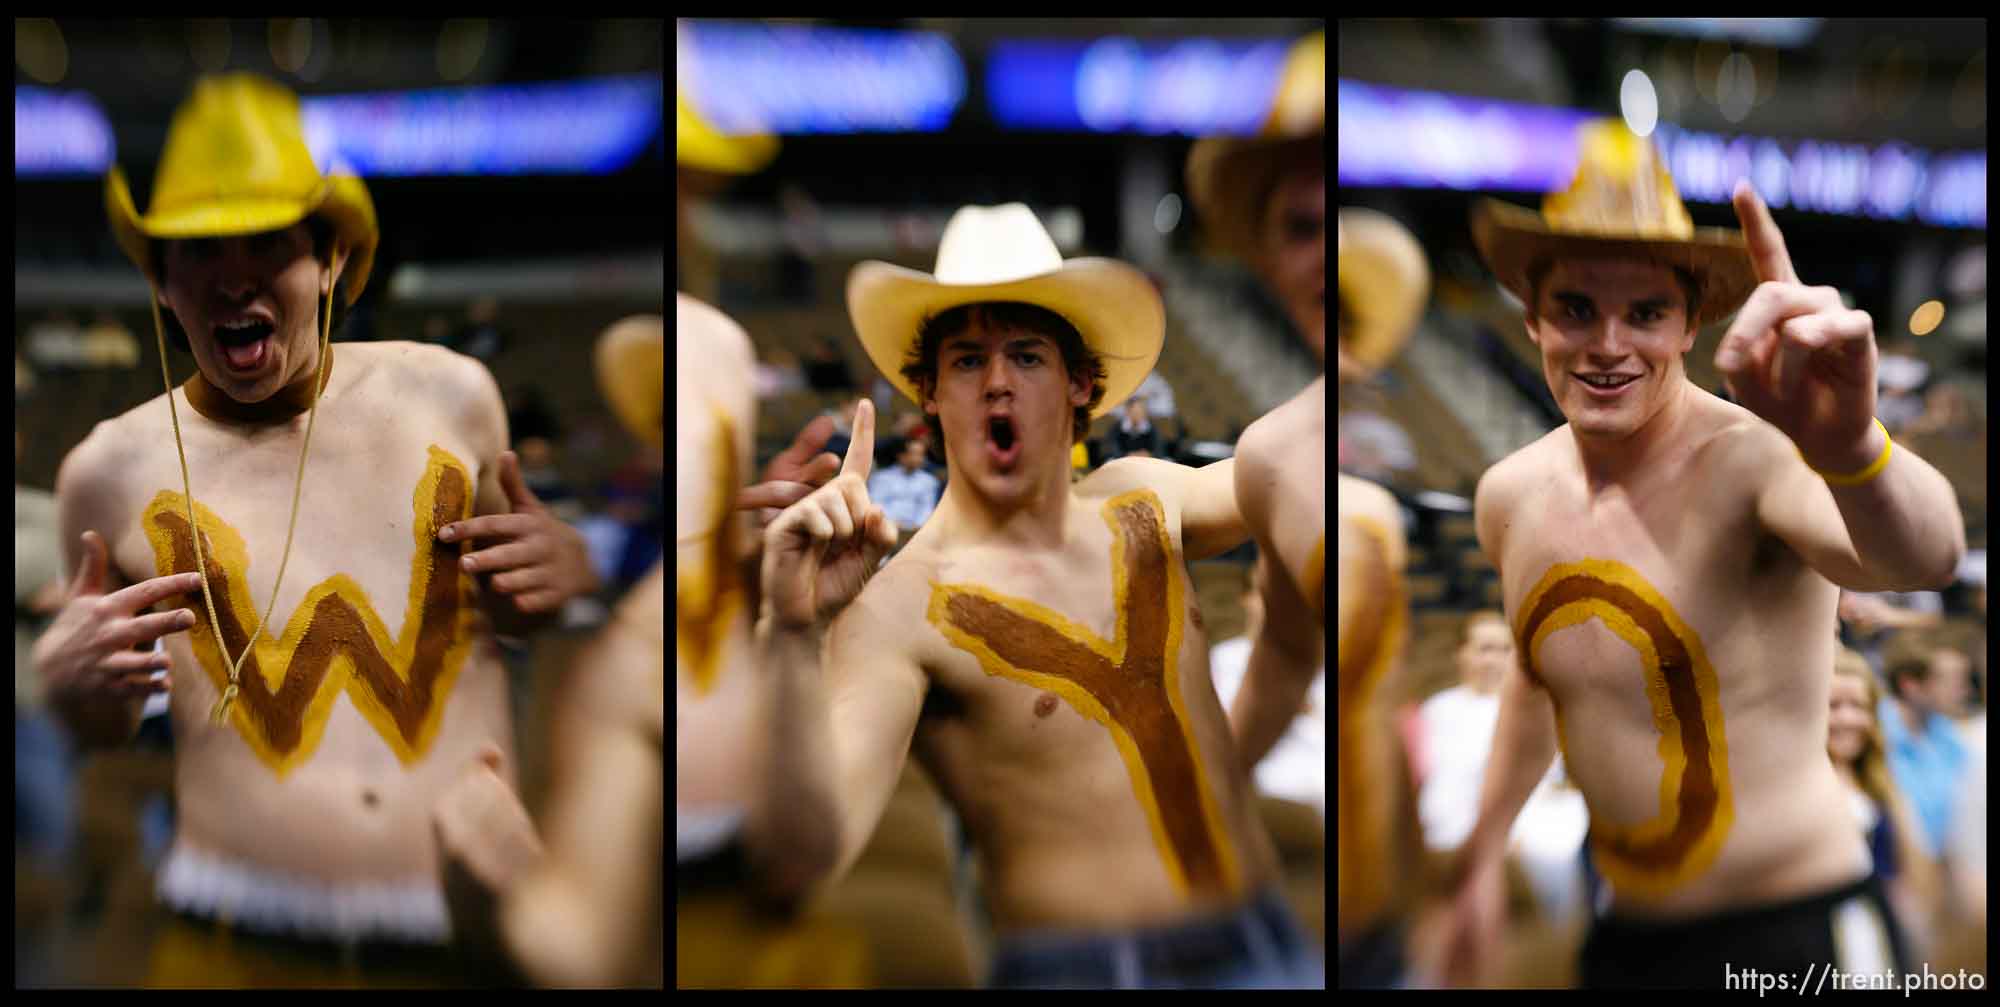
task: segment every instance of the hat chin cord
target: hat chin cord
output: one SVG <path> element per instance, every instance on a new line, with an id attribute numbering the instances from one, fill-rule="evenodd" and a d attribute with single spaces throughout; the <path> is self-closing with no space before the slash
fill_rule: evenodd
<path id="1" fill-rule="evenodd" d="M 317 405 L 330 369 L 324 366 L 330 346 L 330 323 L 333 286 L 329 275 L 322 313 L 321 363 L 298 465 L 286 541 L 269 603 L 241 654 L 229 666 L 229 683 L 210 713 L 211 721 L 219 725 L 226 720 L 239 693 L 240 670 L 273 612 L 293 542 L 306 457 L 316 417 Z M 184 485 L 184 499 L 188 507 L 188 520 L 194 542 L 204 601 L 211 621 L 218 649 L 227 661 L 227 648 L 215 610 L 202 546 L 203 538 L 196 521 L 190 478 L 167 359 L 158 293 L 149 276 L 148 280 L 154 296 L 150 299 L 170 413 Z"/>

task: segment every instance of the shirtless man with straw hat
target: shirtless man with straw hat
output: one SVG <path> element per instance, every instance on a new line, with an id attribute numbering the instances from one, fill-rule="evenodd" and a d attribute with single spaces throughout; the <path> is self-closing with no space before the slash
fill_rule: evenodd
<path id="1" fill-rule="evenodd" d="M 1493 466 L 1480 481 L 1474 506 L 1481 545 L 1498 570 L 1521 661 L 1506 683 L 1478 822 L 1462 853 L 1456 955 L 1461 981 L 1477 982 L 1499 909 L 1501 857 L 1511 822 L 1558 750 L 1591 810 L 1590 854 L 1611 891 L 1610 916 L 1597 920 L 1581 956 L 1584 986 L 1724 986 L 1749 969 L 1810 985 L 1806 970 L 1886 971 L 1908 965 L 1858 832 L 1844 825 L 1845 796 L 1824 751 L 1838 590 L 1903 590 L 1949 583 L 1964 548 L 1964 526 L 1949 483 L 1873 420 L 1876 352 L 1870 316 L 1845 308 L 1833 288 L 1803 286 L 1768 209 L 1746 182 L 1733 195 L 1741 232 L 1694 228 L 1654 147 L 1612 119 L 1582 129 L 1578 175 L 1569 189 L 1546 198 L 1541 215 L 1487 200 L 1474 213 L 1473 234 L 1487 263 L 1520 301 L 1550 389 L 1569 422 Z M 1712 396 L 1687 379 L 1682 359 L 1700 327 L 1735 314 L 1715 358 L 1738 405 Z"/>
<path id="2" fill-rule="evenodd" d="M 36 669 L 81 745 L 120 746 L 135 734 L 146 697 L 167 692 L 175 740 L 177 835 L 158 876 L 159 898 L 176 912 L 153 957 L 154 985 L 435 984 L 474 980 L 442 952 L 452 933 L 439 887 L 430 818 L 433 801 L 467 768 L 496 767 L 512 778 L 513 730 L 495 632 L 525 633 L 595 586 L 580 536 L 549 515 L 523 486 L 496 384 L 479 363 L 437 347 L 398 342 L 341 344 L 336 367 L 330 337 L 336 300 L 351 306 L 367 281 L 379 234 L 372 204 L 359 178 L 322 175 L 306 146 L 296 96 L 247 73 L 201 79 L 172 122 L 147 215 L 138 214 L 121 171 L 108 177 L 107 204 L 116 237 L 152 286 L 164 377 L 167 331 L 196 358 L 197 374 L 165 395 L 101 423 L 63 462 L 57 490 L 66 563 L 78 572 L 63 612 L 35 648 Z"/>
<path id="3" fill-rule="evenodd" d="M 1119 459 L 1072 485 L 1068 458 L 1093 415 L 1129 396 L 1157 360 L 1165 333 L 1162 302 L 1143 274 L 1115 260 L 1065 259 L 1027 206 L 963 207 L 945 229 L 935 274 L 865 262 L 849 276 L 849 310 L 866 351 L 893 384 L 937 419 L 951 478 L 933 517 L 878 574 L 876 565 L 896 541 L 892 522 L 866 496 L 875 420 L 872 403 L 859 404 L 854 441 L 839 477 L 782 513 L 766 530 L 758 640 L 774 694 L 765 800 L 778 810 L 770 824 L 794 843 L 790 883 L 805 890 L 847 870 L 871 834 L 907 757 L 919 757 L 955 809 L 982 861 L 988 909 L 1000 939 L 992 982 L 999 986 L 1320 985 L 1324 975 L 1273 886 L 1277 866 L 1207 670 L 1207 647 L 1185 563 L 1244 541 L 1229 462 L 1194 469 L 1155 459 Z"/>

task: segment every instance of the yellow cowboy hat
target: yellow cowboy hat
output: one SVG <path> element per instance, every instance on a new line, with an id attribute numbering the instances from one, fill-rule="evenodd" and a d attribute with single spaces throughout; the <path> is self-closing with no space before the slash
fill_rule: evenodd
<path id="1" fill-rule="evenodd" d="M 1272 110 L 1258 135 L 1250 137 L 1214 137 L 1202 139 L 1192 146 L 1185 169 L 1189 196 L 1208 233 L 1225 250 L 1245 258 L 1255 252 L 1262 217 L 1261 210 L 1274 182 L 1288 168 L 1318 160 L 1323 167 L 1325 138 L 1325 32 L 1315 32 L 1294 44 L 1283 67 Z"/>
<path id="2" fill-rule="evenodd" d="M 606 328 L 597 340 L 594 355 L 599 387 L 614 413 L 633 435 L 648 444 L 664 444 L 664 328 L 662 315 L 642 314 L 621 319 Z"/>
<path id="3" fill-rule="evenodd" d="M 278 84 L 250 73 L 202 77 L 172 119 L 147 214 L 138 213 L 122 170 L 114 165 L 106 181 L 106 206 L 118 245 L 156 285 L 160 274 L 150 248 L 150 240 L 240 235 L 285 228 L 315 213 L 329 222 L 349 256 L 345 272 L 348 304 L 356 302 L 366 284 L 379 238 L 376 214 L 364 182 L 350 175 L 321 176 L 305 141 L 297 96 Z"/>
<path id="4" fill-rule="evenodd" d="M 1339 343 L 1341 353 L 1372 372 L 1389 363 L 1412 334 L 1428 300 L 1430 274 L 1423 250 L 1411 233 L 1392 217 L 1373 210 L 1352 207 L 1340 209 L 1338 217 Z"/>
<path id="5" fill-rule="evenodd" d="M 1130 396 L 1156 364 L 1164 342 L 1164 307 L 1158 292 L 1142 271 L 1108 258 L 1063 259 L 1054 241 L 1026 204 L 1012 203 L 994 207 L 965 206 L 953 214 L 942 235 L 935 272 L 929 274 L 879 261 L 861 262 L 850 273 L 847 285 L 847 309 L 866 352 L 883 376 L 914 403 L 922 404 L 921 391 L 900 373 L 925 320 L 951 308 L 978 302 L 1021 301 L 1051 310 L 1073 324 L 1087 346 L 1101 355 L 1107 374 L 1103 398 L 1091 415 L 1100 417 Z"/>
<path id="6" fill-rule="evenodd" d="M 1694 227 L 1667 169 L 1650 140 L 1633 134 L 1621 119 L 1601 119 L 1580 128 L 1580 163 L 1569 189 L 1546 196 L 1540 213 L 1489 198 L 1473 209 L 1472 233 L 1481 255 L 1503 285 L 1525 304 L 1531 300 L 1529 273 L 1538 264 L 1560 256 L 1588 258 L 1638 258 L 1684 269 L 1694 276 L 1701 292 L 1696 324 L 1702 327 L 1736 312 L 1758 283 L 1745 240 L 1739 230 Z"/>

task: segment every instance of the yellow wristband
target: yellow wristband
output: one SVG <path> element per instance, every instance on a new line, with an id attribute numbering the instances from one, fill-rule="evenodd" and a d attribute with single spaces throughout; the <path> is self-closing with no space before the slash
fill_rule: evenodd
<path id="1" fill-rule="evenodd" d="M 1886 468 L 1892 452 L 1893 440 L 1880 420 L 1876 418 L 1874 422 L 1876 426 L 1882 428 L 1885 440 L 1884 449 L 1874 462 L 1861 471 L 1851 475 L 1838 475 L 1813 469 L 1828 484 L 1838 486 L 1856 486 L 1864 484 L 1875 478 Z"/>

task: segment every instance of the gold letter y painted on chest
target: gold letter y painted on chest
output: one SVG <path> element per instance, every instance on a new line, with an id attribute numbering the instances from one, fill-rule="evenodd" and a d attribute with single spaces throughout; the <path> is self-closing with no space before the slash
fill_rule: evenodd
<path id="1" fill-rule="evenodd" d="M 1183 582 L 1172 567 L 1173 554 L 1161 503 L 1151 491 L 1137 490 L 1112 498 L 1102 510 L 1113 536 L 1111 562 L 1117 623 L 1115 639 L 1108 641 L 1051 609 L 974 585 L 933 585 L 928 618 L 956 647 L 976 655 L 985 673 L 1055 692 L 1080 714 L 1107 727 L 1120 751 L 1170 877 L 1184 891 L 1235 894 L 1241 882 L 1239 869 L 1202 769 L 1202 762 L 1182 699 L 1178 660 L 1184 620 Z"/>

